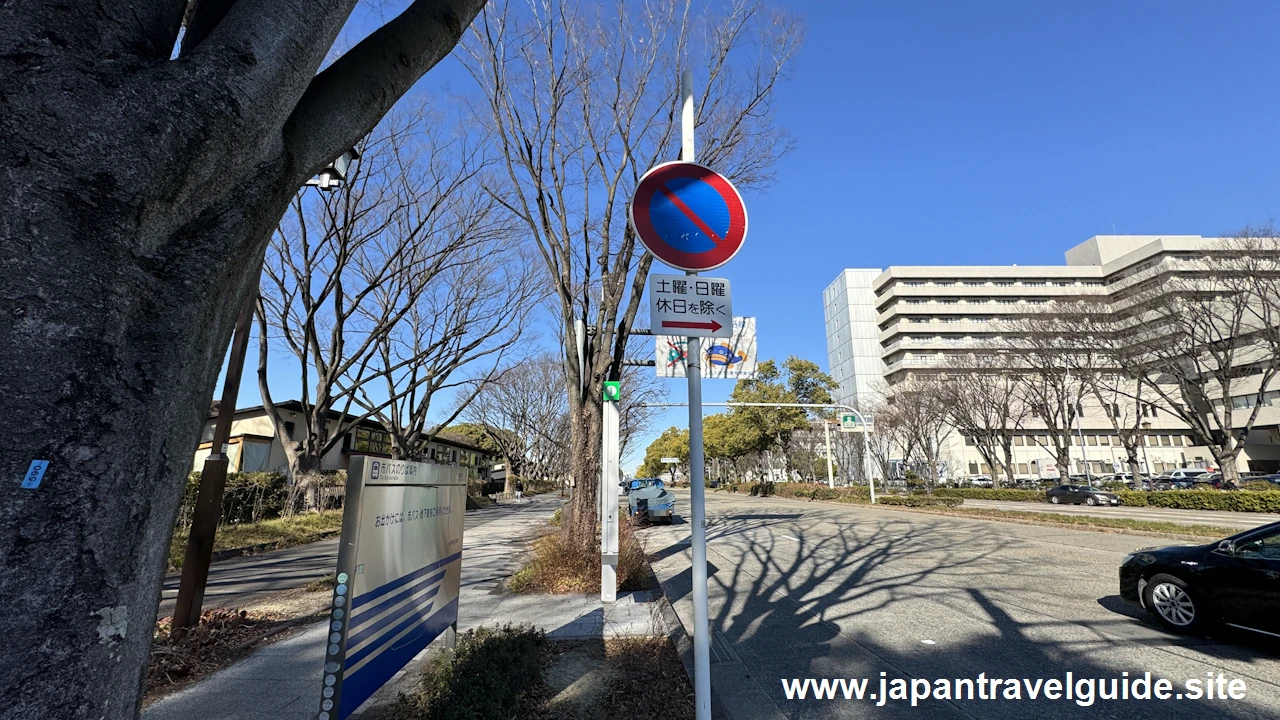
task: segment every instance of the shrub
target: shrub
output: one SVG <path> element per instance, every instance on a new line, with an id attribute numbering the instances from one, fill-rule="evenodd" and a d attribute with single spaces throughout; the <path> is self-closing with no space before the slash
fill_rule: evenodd
<path id="1" fill-rule="evenodd" d="M 288 498 L 287 476 L 281 473 L 271 472 L 234 473 L 228 473 L 224 488 L 220 524 L 234 524 L 258 522 L 279 517 L 283 514 Z M 195 471 L 189 474 L 176 524 L 179 529 L 189 527 L 199 491 L 201 472 Z"/>
<path id="2" fill-rule="evenodd" d="M 778 485 L 773 492 L 776 496 L 812 500 L 858 502 L 869 501 L 869 489 L 861 486 L 842 487 L 832 488 L 822 483 L 787 483 Z"/>
<path id="3" fill-rule="evenodd" d="M 943 488 L 934 491 L 934 497 L 1013 501 L 1025 501 L 1029 502 L 1042 501 L 1046 498 L 1042 491 L 1031 490 L 998 488 Z"/>
<path id="4" fill-rule="evenodd" d="M 1259 492 L 1246 490 L 1234 491 L 1200 490 L 1170 491 L 1145 493 L 1148 506 L 1181 509 L 1206 510 L 1219 510 L 1243 512 L 1260 512 L 1273 513 L 1280 512 L 1280 491 Z"/>
<path id="5" fill-rule="evenodd" d="M 1266 481 L 1256 480 L 1245 481 L 1240 484 L 1240 489 L 1248 491 L 1265 492 L 1271 492 L 1280 491 L 1280 485 Z"/>
<path id="6" fill-rule="evenodd" d="M 505 718 L 526 716 L 541 684 L 550 654 L 550 648 L 544 634 L 531 626 L 506 626 L 496 629 L 480 628 L 458 635 L 456 649 L 436 655 L 424 670 L 417 686 L 410 694 L 401 694 L 392 717 L 431 720 L 469 720 L 473 718 Z"/>
<path id="7" fill-rule="evenodd" d="M 1129 506 L 1142 507 L 1148 505 L 1147 498 L 1149 493 L 1142 491 L 1129 490 L 1125 489 L 1116 491 L 1116 495 L 1120 498 L 1122 505 Z"/>
<path id="8" fill-rule="evenodd" d="M 775 483 L 767 482 L 762 483 L 753 483 L 750 487 L 750 495 L 754 496 L 765 497 L 773 495 L 775 491 Z"/>
<path id="9" fill-rule="evenodd" d="M 887 495 L 878 497 L 877 503 L 887 505 L 913 507 L 956 507 L 963 504 L 964 498 L 939 496 L 922 496 L 918 495 L 904 496 Z"/>

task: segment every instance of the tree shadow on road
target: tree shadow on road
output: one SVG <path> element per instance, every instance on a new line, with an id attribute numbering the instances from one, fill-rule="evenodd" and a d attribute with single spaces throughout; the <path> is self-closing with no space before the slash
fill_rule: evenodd
<path id="1" fill-rule="evenodd" d="M 824 520 L 820 536 L 796 521 L 802 515 L 714 512 L 708 519 L 710 622 L 713 633 L 713 677 L 741 673 L 743 682 L 756 681 L 790 718 L 859 717 L 1025 717 L 1242 718 L 1275 717 L 1280 706 L 1280 667 L 1275 653 L 1254 644 L 1224 644 L 1215 639 L 1177 637 L 1155 629 L 1139 613 L 1127 612 L 1108 596 L 1097 601 L 1108 613 L 1070 612 L 1045 589 L 1043 603 L 1027 602 L 1049 575 L 1041 565 L 1001 558 L 1002 540 L 981 535 L 981 525 L 958 526 L 939 519 L 858 515 L 837 508 L 808 511 L 803 517 Z M 1211 671 L 1242 678 L 1265 707 L 1236 701 L 1098 700 L 1088 708 L 1066 700 L 930 700 L 917 707 L 893 700 L 882 708 L 867 700 L 787 700 L 780 681 L 792 678 L 870 678 L 874 689 L 883 671 L 887 678 L 1030 678 L 1064 678 L 1069 669 L 1075 678 L 1120 678 L 1122 671 L 1139 678 L 1145 672 L 1179 682 Z M 671 572 L 659 572 L 665 594 L 674 604 L 687 603 L 691 589 L 687 535 L 663 535 L 663 544 L 650 544 L 651 561 Z"/>

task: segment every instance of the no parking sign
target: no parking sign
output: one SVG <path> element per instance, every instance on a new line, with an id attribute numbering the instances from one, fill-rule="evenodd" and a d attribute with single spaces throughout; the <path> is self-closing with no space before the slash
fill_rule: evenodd
<path id="1" fill-rule="evenodd" d="M 742 198 L 728 179 L 712 170 L 696 163 L 678 161 L 661 164 L 649 170 L 640 180 L 629 207 L 631 224 L 642 244 L 660 260 L 671 267 L 694 272 L 713 269 L 728 263 L 741 248 L 747 232 L 747 216 Z"/>

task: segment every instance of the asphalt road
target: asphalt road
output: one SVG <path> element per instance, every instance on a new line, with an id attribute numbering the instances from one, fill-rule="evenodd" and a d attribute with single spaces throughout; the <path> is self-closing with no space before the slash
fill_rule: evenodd
<path id="1" fill-rule="evenodd" d="M 964 507 L 1048 513 L 1053 513 L 1127 518 L 1140 520 L 1169 522 L 1192 525 L 1209 525 L 1218 527 L 1248 529 L 1280 520 L 1280 515 L 1274 514 L 1233 512 L 1121 506 L 1113 507 L 1093 507 L 1086 505 L 1052 505 L 1047 503 L 979 500 L 965 499 Z"/>
<path id="2" fill-rule="evenodd" d="M 339 538 L 334 537 L 316 543 L 227 560 L 212 564 L 203 607 L 237 607 L 275 592 L 301 587 L 336 570 Z M 552 495 L 534 496 L 521 505 L 508 500 L 497 505 L 465 512 L 464 531 L 517 512 L 558 504 L 561 499 Z M 172 615 L 181 573 L 175 572 L 166 576 L 158 617 Z"/>
<path id="3" fill-rule="evenodd" d="M 1167 634 L 1117 596 L 1117 568 L 1125 552 L 1160 542 L 1146 538 L 852 506 L 709 493 L 708 498 L 708 551 L 714 687 L 730 718 L 1127 718 L 1159 720 L 1280 717 L 1280 642 L 1243 636 L 1192 638 Z M 977 678 L 1064 679 L 1069 671 L 1075 679 L 1151 675 L 1173 681 L 1177 690 L 1210 672 L 1246 682 L 1245 700 L 1099 700 L 1087 708 L 1065 699 L 983 699 L 922 700 L 917 708 L 896 699 L 879 708 L 871 700 L 786 699 L 782 679 L 867 678 L 874 693 L 880 680 Z M 692 628 L 689 524 L 647 529 L 644 537 L 658 577 L 686 627 Z M 688 512 L 688 492 L 678 491 L 678 511 Z"/>

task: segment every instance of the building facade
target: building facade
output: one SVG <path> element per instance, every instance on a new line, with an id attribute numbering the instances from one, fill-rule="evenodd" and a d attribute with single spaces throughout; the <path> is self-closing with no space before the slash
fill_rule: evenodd
<path id="1" fill-rule="evenodd" d="M 868 407 L 883 383 L 884 366 L 877 322 L 876 297 L 873 289 L 875 281 L 884 271 L 877 269 L 845 269 L 824 291 L 824 311 L 829 363 L 832 376 L 840 385 L 836 395 L 836 402 L 860 408 Z"/>
<path id="2" fill-rule="evenodd" d="M 885 385 L 891 386 L 915 375 L 935 374 L 972 356 L 974 348 L 991 347 L 1018 330 L 1017 323 L 1031 313 L 1048 309 L 1058 301 L 1083 299 L 1117 305 L 1141 292 L 1161 275 L 1195 263 L 1202 267 L 1207 254 L 1221 246 L 1222 239 L 1185 236 L 1096 236 L 1065 252 L 1065 265 L 1035 266 L 891 266 L 871 282 L 876 333 Z M 1193 446 L 1182 421 L 1156 404 L 1141 408 L 1145 443 L 1139 461 L 1152 473 L 1180 467 L 1211 467 L 1213 460 L 1208 448 Z M 1097 474 L 1116 472 L 1127 459 L 1106 409 L 1087 396 L 1073 432 L 1072 474 L 1088 471 Z M 1263 408 L 1238 463 L 1240 470 L 1280 470 L 1280 387 L 1276 388 L 1275 406 Z M 1053 458 L 1032 422 L 1014 436 L 1016 476 L 1032 478 L 1056 475 Z M 865 364 L 850 363 L 840 343 L 831 341 L 832 331 L 842 332 L 844 320 L 832 321 L 833 290 L 849 286 L 845 274 L 865 271 L 843 272 L 825 294 L 830 367 L 853 375 L 848 386 L 859 389 L 876 380 Z M 990 474 L 971 439 L 952 432 L 938 453 L 955 476 Z M 1254 399 L 1244 396 L 1216 401 L 1249 404 Z"/>
<path id="3" fill-rule="evenodd" d="M 230 472 L 287 472 L 288 463 L 281 440 L 276 436 L 275 425 L 263 405 L 235 410 L 227 451 Z M 391 458 L 391 438 L 376 421 L 363 421 L 349 429 L 338 444 L 322 457 L 321 471 L 346 471 L 353 456 Z M 471 479 L 488 480 L 494 460 L 479 448 L 453 437 L 437 436 L 428 446 L 425 459 L 429 462 L 467 467 Z M 298 441 L 305 427 L 300 402 L 291 400 L 275 404 L 284 416 L 286 430 L 292 442 Z M 212 438 L 217 415 L 206 420 L 192 470 L 199 471 L 212 450 Z M 341 414 L 334 412 L 328 422 L 329 432 L 338 432 Z"/>

